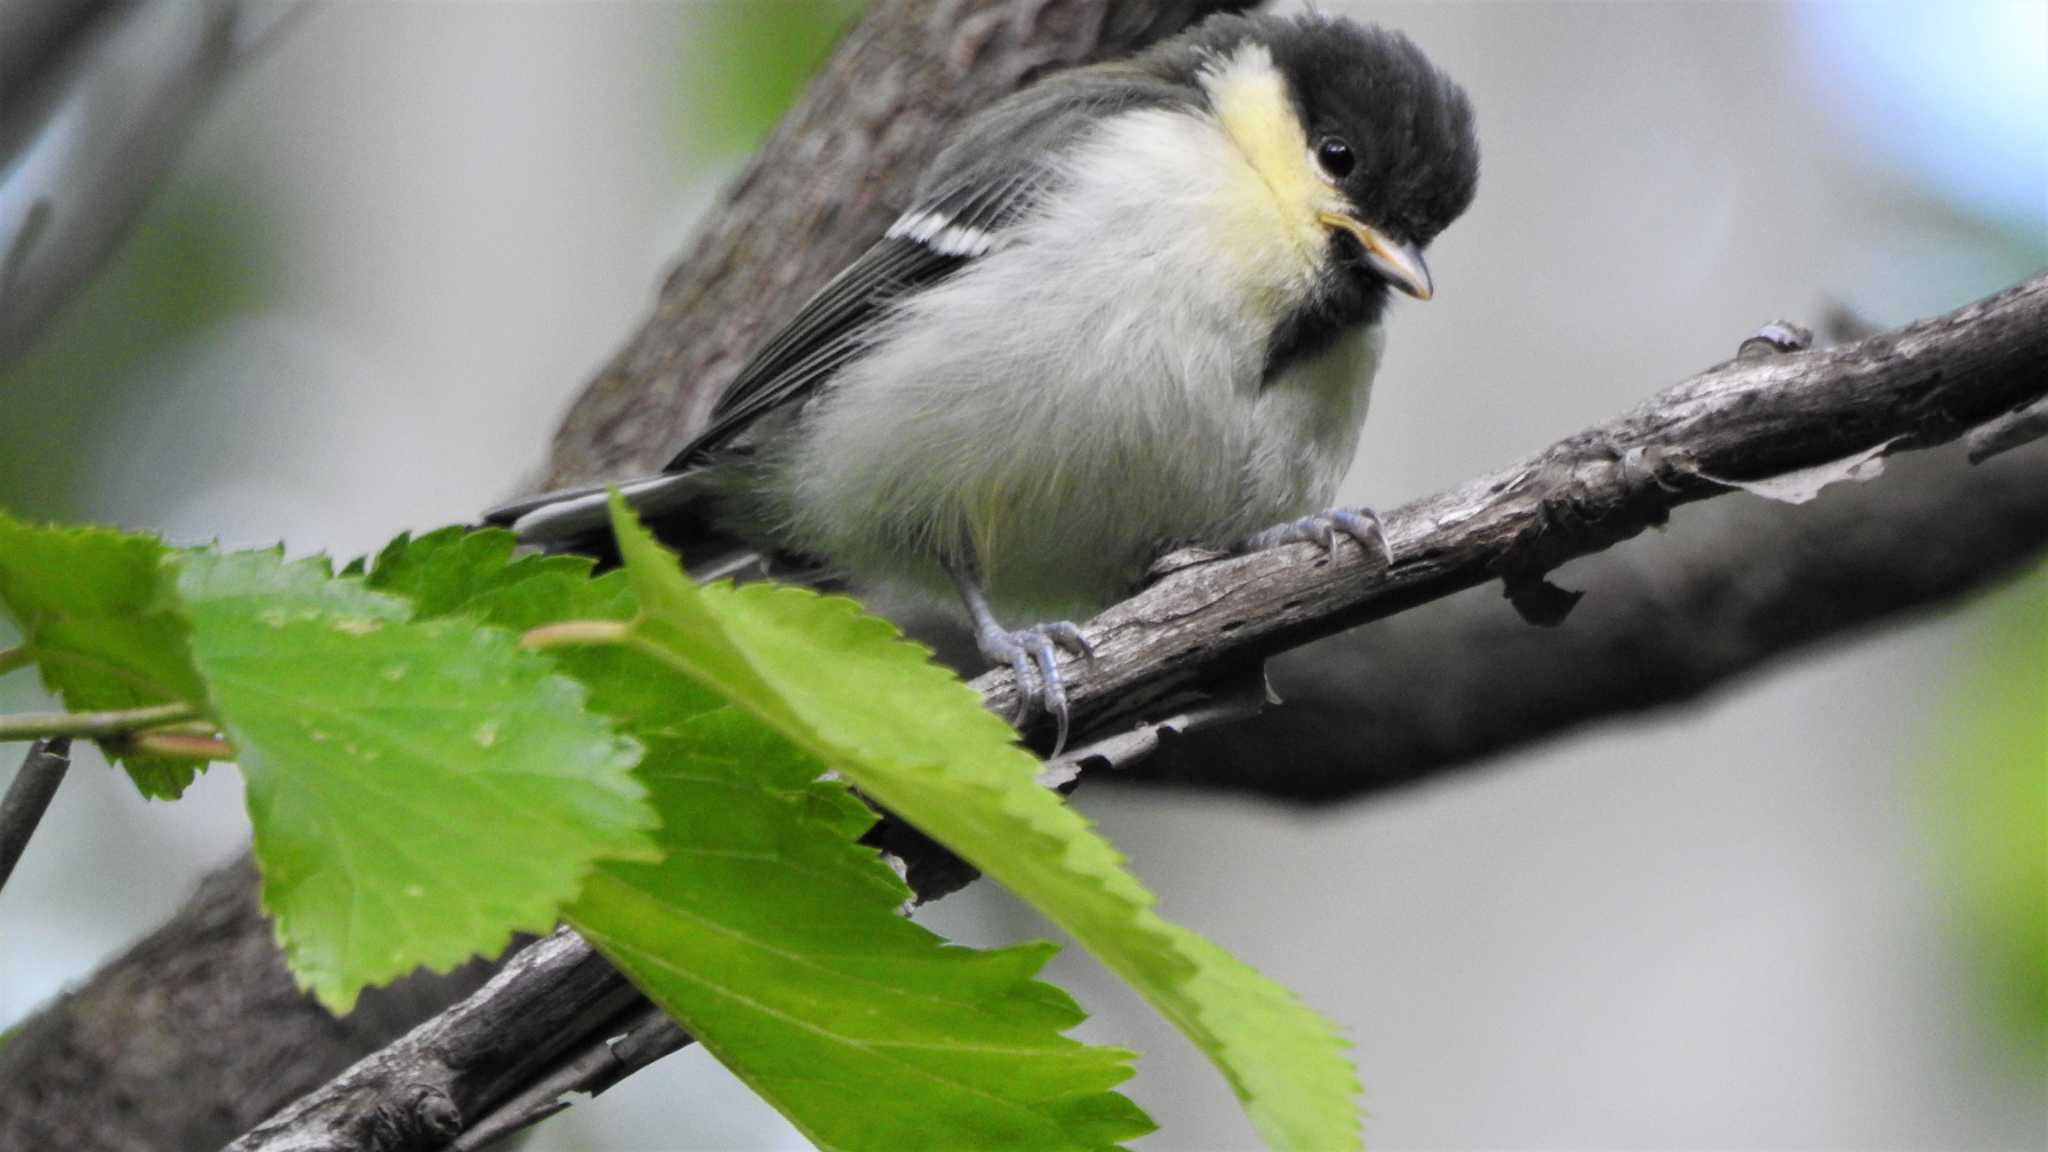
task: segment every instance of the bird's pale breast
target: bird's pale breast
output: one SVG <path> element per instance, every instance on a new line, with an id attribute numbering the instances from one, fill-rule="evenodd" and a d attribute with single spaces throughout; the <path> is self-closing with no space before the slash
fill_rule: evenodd
<path id="1" fill-rule="evenodd" d="M 862 578 L 944 587 L 940 558 L 973 555 L 998 609 L 1023 618 L 1085 613 L 1129 591 L 1163 541 L 1227 542 L 1327 501 L 1352 457 L 1378 340 L 1355 336 L 1270 382 L 1261 379 L 1274 322 L 1314 287 L 1320 250 L 1304 250 L 1297 225 L 1228 133 L 1208 117 L 1152 110 L 1112 118 L 1085 143 L 1060 191 L 959 274 L 906 302 L 881 336 L 807 412 L 776 478 L 790 538 Z"/>

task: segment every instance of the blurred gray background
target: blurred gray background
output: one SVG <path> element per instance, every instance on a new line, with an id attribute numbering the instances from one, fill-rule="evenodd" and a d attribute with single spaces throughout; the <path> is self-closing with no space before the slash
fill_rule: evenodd
<path id="1" fill-rule="evenodd" d="M 1435 787 L 1312 814 L 1226 799 L 1085 789 L 1077 796 L 1179 919 L 1205 931 L 1340 1021 L 1357 1045 L 1374 1147 L 2048 1148 L 2048 1041 L 1992 990 L 1982 936 L 1960 917 L 1971 811 L 2020 805 L 2048 843 L 2048 762 L 2025 765 L 2011 794 L 1975 793 L 1981 761 L 2048 744 L 2048 580 L 2037 578 L 1998 599 L 1770 674 L 1682 714 L 1595 731 Z M 353 556 L 397 532 L 461 520 L 518 486 L 573 392 L 632 329 L 692 223 L 852 7 L 834 0 L 316 6 L 228 81 L 114 258 L 0 377 L 0 504 L 19 511 Z M 1886 324 L 1949 308 L 2048 264 L 2048 4 L 1455 3 L 1321 4 L 1405 29 L 1472 91 L 1486 157 L 1477 205 L 1431 251 L 1439 299 L 1400 306 L 1349 499 L 1388 507 L 1540 447 L 1726 355 L 1764 320 L 1816 318 L 1831 301 Z M 179 804 L 150 804 L 87 755 L 0 902 L 0 1029 L 172 913 L 201 873 L 239 853 L 247 836 L 236 772 L 217 767 Z M 689 1051 L 542 1128 L 530 1149 L 803 1147 L 802 1140 L 698 1051 Z M 1095 1014 L 1084 1034 L 1143 1052 L 1132 1093 L 1164 1126 L 1147 1149 L 1252 1147 L 1251 1130 L 1208 1065 L 1082 954 L 1067 952 L 1049 971 Z M 1045 935 L 1044 924 L 981 885 L 930 911 L 935 928 L 974 943 Z M 1971 688 L 1998 644 L 2020 644 L 2018 710 L 1989 714 Z M 2048 891 L 2024 888 L 2014 918 L 2048 916 Z M 37 704 L 17 676 L 0 686 L 0 708 Z"/>

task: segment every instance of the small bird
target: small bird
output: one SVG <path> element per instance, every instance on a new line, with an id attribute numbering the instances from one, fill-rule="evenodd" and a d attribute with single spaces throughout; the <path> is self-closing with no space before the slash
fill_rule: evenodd
<path id="1" fill-rule="evenodd" d="M 912 207 L 758 351 L 719 398 L 707 427 L 657 476 L 618 485 L 626 500 L 671 540 L 709 529 L 767 555 L 807 559 L 864 586 L 959 594 L 984 658 L 1015 669 L 1024 714 L 1043 706 L 1065 740 L 1069 716 L 1058 650 L 1093 655 L 1069 614 L 1090 613 L 1130 593 L 1168 546 L 1255 548 L 1348 535 L 1384 551 L 1378 520 L 1368 510 L 1327 508 L 1354 456 L 1380 351 L 1390 290 L 1426 301 L 1434 291 L 1422 250 L 1470 205 L 1479 161 L 1469 100 L 1405 35 L 1328 16 L 1220 15 L 1133 58 L 1052 74 L 971 120 L 922 174 Z M 594 487 L 509 504 L 488 516 L 542 547 L 584 547 L 605 525 L 605 491 Z M 1003 620 L 1051 620 L 1013 629 Z"/>

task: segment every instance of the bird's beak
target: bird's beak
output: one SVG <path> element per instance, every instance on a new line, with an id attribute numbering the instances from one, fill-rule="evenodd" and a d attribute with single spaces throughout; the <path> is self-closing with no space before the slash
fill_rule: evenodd
<path id="1" fill-rule="evenodd" d="M 1420 252 L 1414 245 L 1397 241 L 1363 222 L 1342 213 L 1324 212 L 1317 217 L 1324 226 L 1348 233 L 1359 242 L 1372 269 L 1395 287 L 1416 299 L 1426 301 L 1433 296 L 1433 280 Z"/>

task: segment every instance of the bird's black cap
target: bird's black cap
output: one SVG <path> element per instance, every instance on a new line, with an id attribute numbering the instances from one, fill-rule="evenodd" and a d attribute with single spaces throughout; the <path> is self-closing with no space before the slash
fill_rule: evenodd
<path id="1" fill-rule="evenodd" d="M 1420 251 L 1468 208 L 1476 190 L 1479 156 L 1470 102 L 1461 88 L 1435 67 L 1412 41 L 1398 32 L 1319 14 L 1295 16 L 1219 15 L 1151 51 L 1138 63 L 1165 81 L 1200 92 L 1202 73 L 1254 43 L 1263 47 L 1284 79 L 1308 146 L 1319 149 L 1334 138 L 1349 152 L 1348 172 L 1332 173 L 1359 220 L 1395 241 Z M 1315 294 L 1278 323 L 1269 343 L 1264 374 L 1269 381 L 1293 364 L 1320 352 L 1357 325 L 1378 323 L 1389 300 L 1389 281 L 1372 270 L 1354 236 L 1334 232 L 1330 242 L 1349 258 L 1335 262 Z"/>
<path id="2" fill-rule="evenodd" d="M 1252 42 L 1263 44 L 1288 82 L 1291 98 L 1310 140 L 1339 137 L 1355 152 L 1356 164 L 1340 184 L 1361 217 L 1419 247 L 1424 246 L 1466 210 L 1476 191 L 1479 155 L 1470 102 L 1462 89 L 1428 60 L 1411 40 L 1399 32 L 1320 14 L 1292 15 L 1219 15 L 1154 51 L 1154 66 L 1187 78 Z"/>

